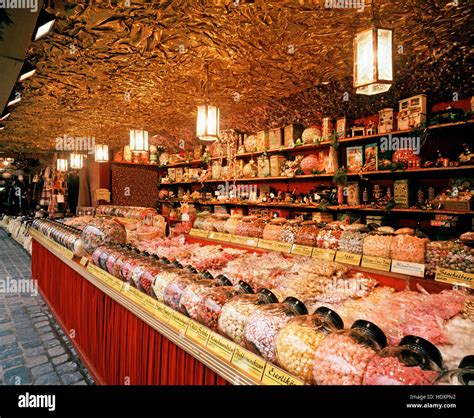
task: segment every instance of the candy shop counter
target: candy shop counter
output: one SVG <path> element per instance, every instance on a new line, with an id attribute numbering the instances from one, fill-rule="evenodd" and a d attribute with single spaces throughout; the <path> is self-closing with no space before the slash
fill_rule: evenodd
<path id="1" fill-rule="evenodd" d="M 32 252 L 32 276 L 38 283 L 39 289 L 62 328 L 70 337 L 82 361 L 99 384 L 126 385 L 222 385 L 230 384 L 253 385 L 299 385 L 303 382 L 198 323 L 133 288 L 90 263 L 85 258 L 79 259 L 37 231 L 30 230 L 33 239 Z"/>

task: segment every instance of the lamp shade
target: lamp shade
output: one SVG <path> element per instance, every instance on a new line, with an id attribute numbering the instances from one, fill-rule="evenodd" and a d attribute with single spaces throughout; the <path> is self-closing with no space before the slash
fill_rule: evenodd
<path id="1" fill-rule="evenodd" d="M 102 144 L 96 144 L 95 147 L 95 161 L 100 163 L 109 161 L 109 158 L 108 145 Z"/>
<path id="2" fill-rule="evenodd" d="M 214 141 L 218 139 L 220 131 L 219 132 L 220 114 L 218 107 L 206 105 L 202 105 L 198 106 L 197 121 L 196 130 L 196 134 L 198 138 L 204 141 Z"/>
<path id="3" fill-rule="evenodd" d="M 130 150 L 134 152 L 146 152 L 149 150 L 148 139 L 148 131 L 141 129 L 143 130 L 135 129 L 131 129 L 130 132 Z"/>
<path id="4" fill-rule="evenodd" d="M 83 164 L 84 154 L 72 153 L 70 155 L 70 168 L 73 169 L 79 169 L 83 168 Z"/>
<path id="5" fill-rule="evenodd" d="M 393 68 L 392 45 L 393 31 L 389 29 L 383 29 L 374 27 L 358 33 L 354 40 L 354 85 L 357 94 L 372 95 L 382 93 L 389 90 L 393 82 Z"/>
<path id="6" fill-rule="evenodd" d="M 57 161 L 57 165 L 56 167 L 58 172 L 66 172 L 68 169 L 68 160 L 66 159 L 58 158 Z"/>

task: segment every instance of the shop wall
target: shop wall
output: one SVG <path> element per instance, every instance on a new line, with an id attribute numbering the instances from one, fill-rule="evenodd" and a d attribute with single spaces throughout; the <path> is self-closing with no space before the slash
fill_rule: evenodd
<path id="1" fill-rule="evenodd" d="M 111 164 L 112 190 L 112 204 L 116 205 L 133 206 L 156 207 L 156 202 L 158 198 L 158 190 L 157 188 L 158 174 L 156 167 L 137 166 L 122 164 Z"/>

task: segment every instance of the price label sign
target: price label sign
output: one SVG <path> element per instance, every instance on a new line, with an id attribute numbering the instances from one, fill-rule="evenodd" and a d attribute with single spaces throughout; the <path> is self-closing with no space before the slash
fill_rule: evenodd
<path id="1" fill-rule="evenodd" d="M 85 257 L 82 257 L 80 261 L 80 264 L 83 266 L 87 266 L 89 260 Z"/>
<path id="2" fill-rule="evenodd" d="M 122 292 L 123 282 L 108 273 L 91 263 L 88 263 L 86 270 L 97 279 L 109 286 L 117 291 Z"/>
<path id="3" fill-rule="evenodd" d="M 229 242 L 230 242 L 231 238 L 231 236 L 230 234 L 217 232 L 211 231 L 209 234 L 208 238 L 220 241 Z"/>
<path id="4" fill-rule="evenodd" d="M 189 318 L 173 310 L 170 316 L 169 325 L 173 327 L 176 331 L 185 333 L 189 323 Z"/>
<path id="5" fill-rule="evenodd" d="M 267 363 L 265 369 L 262 379 L 262 383 L 266 385 L 278 385 L 289 386 L 304 385 L 303 381 L 293 376 L 282 370 L 270 363 Z"/>
<path id="6" fill-rule="evenodd" d="M 234 343 L 219 335 L 213 332 L 211 332 L 208 339 L 207 343 L 207 347 L 212 353 L 226 361 L 230 361 L 234 352 L 235 347 L 236 347 Z"/>
<path id="7" fill-rule="evenodd" d="M 313 249 L 313 247 L 295 244 L 294 243 L 291 253 L 294 254 L 298 255 L 311 257 Z"/>
<path id="8" fill-rule="evenodd" d="M 206 327 L 192 320 L 189 320 L 189 324 L 186 332 L 186 336 L 193 341 L 198 343 L 204 346 L 207 344 L 211 331 Z"/>
<path id="9" fill-rule="evenodd" d="M 425 265 L 423 264 L 414 263 L 396 260 L 392 260 L 391 272 L 397 273 L 404 274 L 417 277 L 424 277 Z"/>
<path id="10" fill-rule="evenodd" d="M 258 244 L 258 248 L 260 248 L 274 251 L 278 251 L 288 253 L 290 253 L 292 248 L 292 244 L 283 242 L 269 240 L 263 239 L 259 239 Z"/>
<path id="11" fill-rule="evenodd" d="M 391 263 L 391 259 L 376 257 L 368 256 L 364 255 L 362 258 L 362 267 L 364 267 L 383 271 L 388 272 L 390 271 Z"/>
<path id="12" fill-rule="evenodd" d="M 237 243 L 235 244 L 245 245 L 253 247 L 256 247 L 258 244 L 258 238 L 254 238 L 244 237 L 233 235 L 231 238 L 231 243 Z"/>
<path id="13" fill-rule="evenodd" d="M 143 300 L 146 295 L 141 292 L 137 289 L 129 285 L 130 286 L 123 286 L 123 293 L 129 298 L 139 305 L 142 305 L 143 301 Z"/>
<path id="14" fill-rule="evenodd" d="M 209 231 L 200 230 L 198 229 L 192 228 L 189 233 L 189 235 L 204 238 L 208 238 L 209 232 Z"/>
<path id="15" fill-rule="evenodd" d="M 161 322 L 167 323 L 169 322 L 172 310 L 165 305 L 159 302 L 156 302 L 156 315 Z"/>
<path id="16" fill-rule="evenodd" d="M 336 250 L 317 248 L 313 248 L 312 257 L 315 258 L 323 260 L 332 261 L 333 261 L 335 256 Z"/>
<path id="17" fill-rule="evenodd" d="M 336 254 L 335 261 L 356 266 L 359 266 L 361 261 L 361 255 L 359 254 L 355 254 L 347 252 L 343 252 L 339 251 Z"/>
<path id="18" fill-rule="evenodd" d="M 468 287 L 474 290 L 474 273 L 468 273 L 461 271 L 454 270 L 442 268 L 438 267 L 436 271 L 435 280 L 446 283 Z"/>
<path id="19" fill-rule="evenodd" d="M 249 376 L 256 381 L 260 383 L 265 367 L 266 363 L 264 359 L 240 347 L 236 347 L 231 363 L 232 365 Z"/>

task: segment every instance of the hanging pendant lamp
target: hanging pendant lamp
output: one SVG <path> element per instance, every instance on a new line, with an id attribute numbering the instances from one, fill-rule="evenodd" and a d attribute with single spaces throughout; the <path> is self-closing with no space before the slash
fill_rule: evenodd
<path id="1" fill-rule="evenodd" d="M 219 126 L 220 124 L 220 112 L 218 107 L 209 104 L 209 73 L 208 64 L 206 64 L 206 104 L 198 106 L 197 112 L 196 135 L 201 141 L 214 141 L 218 139 L 220 132 Z"/>

